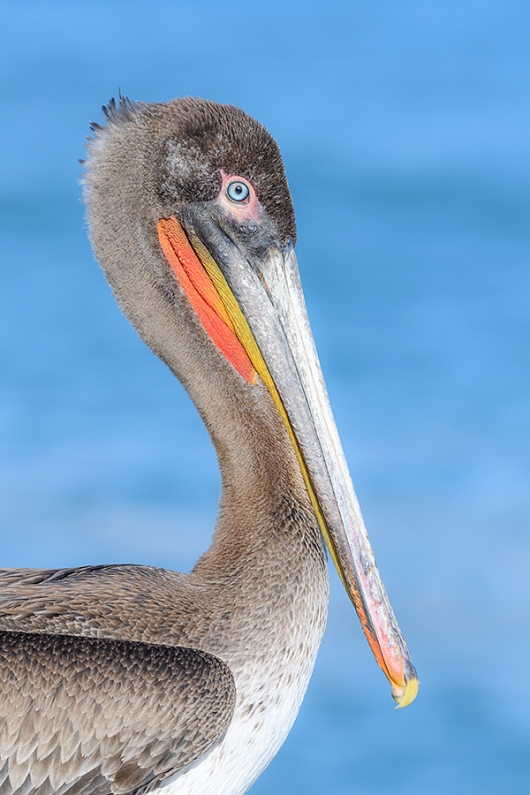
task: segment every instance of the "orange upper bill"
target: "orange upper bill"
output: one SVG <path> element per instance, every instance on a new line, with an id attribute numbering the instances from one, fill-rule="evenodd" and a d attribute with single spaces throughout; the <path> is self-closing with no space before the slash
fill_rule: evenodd
<path id="1" fill-rule="evenodd" d="M 187 297 L 213 342 L 241 376 L 249 383 L 255 383 L 257 375 L 250 358 L 239 340 L 223 303 L 216 289 L 190 244 L 177 218 L 174 216 L 167 219 L 161 219 L 158 224 L 158 236 L 164 254 Z"/>

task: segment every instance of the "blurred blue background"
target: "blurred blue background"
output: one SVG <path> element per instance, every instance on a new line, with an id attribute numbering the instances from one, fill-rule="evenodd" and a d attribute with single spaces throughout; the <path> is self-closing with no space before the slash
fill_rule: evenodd
<path id="1" fill-rule="evenodd" d="M 89 119 L 101 120 L 100 105 L 121 90 L 135 100 L 158 101 L 189 94 L 240 105 L 267 126 L 281 145 L 297 211 L 300 265 L 315 334 L 349 462 L 382 573 L 423 683 L 419 699 L 410 709 L 395 713 L 385 679 L 376 667 L 347 598 L 333 574 L 329 626 L 306 701 L 288 741 L 252 793 L 427 795 L 526 792 L 530 782 L 530 585 L 529 236 L 530 5 L 516 0 L 374 0 L 274 2 L 143 2 L 3 0 L 0 29 L 2 124 L 0 347 L 0 565 L 53 567 L 106 562 L 140 562 L 187 570 L 208 542 L 215 519 L 219 480 L 210 442 L 184 391 L 138 339 L 118 311 L 87 244 L 78 181 Z"/>

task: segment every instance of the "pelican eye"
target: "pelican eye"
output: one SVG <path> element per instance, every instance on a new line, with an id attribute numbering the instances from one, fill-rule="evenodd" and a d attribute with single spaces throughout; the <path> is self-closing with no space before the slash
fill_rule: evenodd
<path id="1" fill-rule="evenodd" d="M 226 189 L 226 193 L 231 200 L 237 202 L 242 202 L 246 200 L 249 196 L 250 192 L 248 186 L 244 182 L 240 181 L 233 181 L 228 184 Z"/>

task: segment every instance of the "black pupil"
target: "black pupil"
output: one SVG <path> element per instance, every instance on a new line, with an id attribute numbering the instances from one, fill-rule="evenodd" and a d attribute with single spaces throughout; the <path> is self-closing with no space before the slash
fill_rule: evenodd
<path id="1" fill-rule="evenodd" d="M 228 189 L 228 193 L 231 198 L 235 201 L 241 201 L 245 200 L 249 193 L 247 186 L 243 183 L 239 182 L 234 182 L 229 185 Z"/>

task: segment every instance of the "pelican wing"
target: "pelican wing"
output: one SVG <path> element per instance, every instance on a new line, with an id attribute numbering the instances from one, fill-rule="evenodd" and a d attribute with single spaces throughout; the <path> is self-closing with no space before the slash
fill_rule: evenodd
<path id="1" fill-rule="evenodd" d="M 140 792 L 167 778 L 202 755 L 225 731 L 231 719 L 235 702 L 235 685 L 230 669 L 218 658 L 198 650 L 126 641 L 44 634 L 0 632 L 0 795 L 86 795 Z"/>

